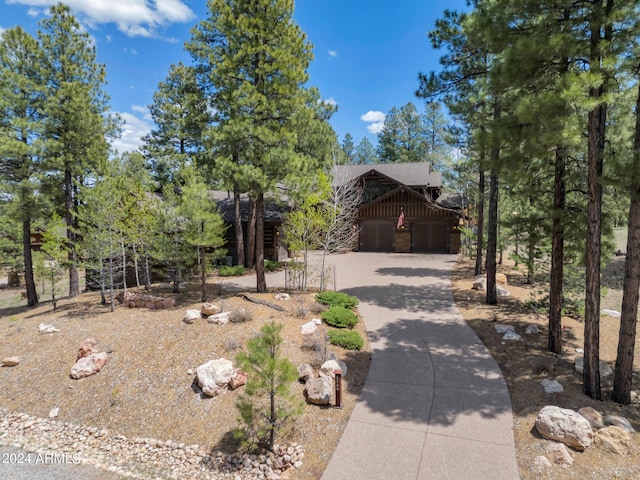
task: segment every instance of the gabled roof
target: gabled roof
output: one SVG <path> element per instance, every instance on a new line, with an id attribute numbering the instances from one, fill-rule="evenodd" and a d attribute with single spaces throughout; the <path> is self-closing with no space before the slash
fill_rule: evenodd
<path id="1" fill-rule="evenodd" d="M 334 181 L 341 183 L 349 181 L 363 176 L 373 172 L 377 172 L 382 175 L 403 185 L 413 187 L 442 188 L 441 174 L 437 172 L 431 172 L 429 163 L 423 162 L 417 163 L 374 164 L 368 165 L 339 165 L 335 166 L 333 171 Z"/>
<path id="2" fill-rule="evenodd" d="M 284 201 L 278 201 L 272 198 L 265 198 L 264 203 L 264 221 L 268 223 L 281 223 L 284 215 L 291 210 L 291 206 Z M 211 195 L 218 205 L 218 211 L 226 222 L 232 223 L 235 219 L 235 209 L 233 193 L 225 191 L 212 191 Z M 241 212 L 242 220 L 246 222 L 248 220 L 249 200 L 247 194 L 241 194 Z"/>

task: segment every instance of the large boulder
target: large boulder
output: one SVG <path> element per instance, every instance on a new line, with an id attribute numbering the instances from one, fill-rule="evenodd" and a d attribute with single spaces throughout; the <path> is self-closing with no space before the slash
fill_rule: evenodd
<path id="1" fill-rule="evenodd" d="M 592 445 L 593 441 L 594 433 L 589 422 L 583 416 L 572 410 L 566 409 L 555 406 L 544 406 L 538 414 L 535 421 L 535 426 L 538 432 L 545 438 L 563 443 L 577 450 L 581 451 Z"/>
<path id="2" fill-rule="evenodd" d="M 635 430 L 629 421 L 624 417 L 617 415 L 607 415 L 605 418 L 605 422 L 609 425 L 613 426 L 617 426 L 621 428 L 630 433 L 634 433 Z"/>
<path id="3" fill-rule="evenodd" d="M 218 324 L 223 325 L 229 322 L 229 317 L 232 312 L 231 311 L 227 311 L 212 315 L 207 318 L 207 322 L 211 324 Z"/>
<path id="4" fill-rule="evenodd" d="M 213 397 L 216 396 L 228 388 L 228 386 L 235 373 L 232 362 L 224 358 L 220 358 L 208 362 L 198 367 L 196 371 L 198 385 L 206 395 Z"/>
<path id="5" fill-rule="evenodd" d="M 612 375 L 613 371 L 609 365 L 605 361 L 600 360 L 599 364 L 600 376 L 603 377 Z M 583 373 L 584 369 L 584 357 L 576 357 L 574 367 L 575 365 L 575 371 L 579 373 Z"/>
<path id="6" fill-rule="evenodd" d="M 305 391 L 308 402 L 317 405 L 329 405 L 331 401 L 331 394 L 333 385 L 333 381 L 331 377 L 317 377 L 319 378 L 312 379 L 306 382 L 305 387 Z"/>
<path id="7" fill-rule="evenodd" d="M 573 464 L 574 460 L 570 453 L 564 444 L 556 442 L 552 442 L 547 445 L 546 450 L 546 455 L 552 463 L 569 466 Z"/>
<path id="8" fill-rule="evenodd" d="M 97 343 L 95 339 L 91 338 L 86 338 L 80 346 L 77 356 L 77 359 L 83 358 L 95 353 L 95 347 Z"/>
<path id="9" fill-rule="evenodd" d="M 496 283 L 500 285 L 506 285 L 508 284 L 506 275 L 498 272 L 495 277 L 496 279 Z"/>
<path id="10" fill-rule="evenodd" d="M 332 359 L 328 360 L 321 365 L 319 372 L 319 376 L 329 377 L 333 379 L 335 376 L 335 370 L 342 370 L 341 378 L 347 378 L 347 367 L 345 363 L 338 360 Z"/>
<path id="11" fill-rule="evenodd" d="M 79 358 L 76 363 L 72 368 L 70 374 L 70 378 L 77 379 L 86 378 L 99 372 L 106 363 L 109 355 L 105 352 L 101 352 L 99 353 L 92 353 L 86 356 Z"/>
<path id="12" fill-rule="evenodd" d="M 579 408 L 578 413 L 588 420 L 594 430 L 597 429 L 601 429 L 605 427 L 602 415 L 598 411 L 591 407 L 587 407 Z"/>
<path id="13" fill-rule="evenodd" d="M 306 382 L 314 378 L 315 378 L 313 367 L 309 364 L 308 363 L 304 363 L 304 364 L 299 365 L 297 369 L 298 369 L 299 380 Z"/>

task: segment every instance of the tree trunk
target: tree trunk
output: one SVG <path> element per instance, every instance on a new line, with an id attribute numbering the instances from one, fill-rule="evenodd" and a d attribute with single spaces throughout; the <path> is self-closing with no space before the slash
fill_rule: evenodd
<path id="1" fill-rule="evenodd" d="M 251 268 L 254 264 L 257 245 L 256 244 L 257 229 L 256 222 L 257 216 L 260 216 L 261 214 L 256 205 L 256 199 L 250 197 L 247 226 L 247 243 L 245 251 L 246 255 L 246 267 Z"/>
<path id="2" fill-rule="evenodd" d="M 198 247 L 200 260 L 200 264 L 201 286 L 201 302 L 207 302 L 206 283 L 206 275 L 205 260 L 205 256 L 204 247 Z"/>
<path id="3" fill-rule="evenodd" d="M 599 368 L 599 335 L 601 278 L 601 258 L 602 178 L 606 137 L 606 125 L 607 105 L 602 99 L 606 91 L 606 78 L 600 86 L 589 88 L 589 98 L 600 103 L 589 112 L 588 121 L 588 177 L 587 182 L 588 196 L 587 219 L 586 262 L 585 321 L 584 344 L 585 356 L 583 378 L 583 392 L 594 399 L 601 400 L 601 386 Z M 611 20 L 606 18 L 604 28 L 604 38 L 602 34 L 603 23 L 599 16 L 603 1 L 594 2 L 595 18 L 591 24 L 590 65 L 594 72 L 601 72 L 602 52 L 603 43 L 611 40 L 612 30 Z M 613 7 L 614 0 L 607 0 L 605 8 L 607 17 Z"/>
<path id="4" fill-rule="evenodd" d="M 27 297 L 27 306 L 31 307 L 38 304 L 38 299 L 35 280 L 34 281 L 33 267 L 33 263 L 31 247 L 31 223 L 30 218 L 23 219 L 23 254 L 25 273 L 25 282 Z"/>
<path id="5" fill-rule="evenodd" d="M 69 298 L 75 298 L 79 293 L 79 280 L 77 260 L 77 254 L 76 247 L 77 237 L 74 226 L 74 216 L 73 187 L 71 167 L 68 164 L 65 169 L 64 176 L 65 204 L 65 218 L 67 229 L 69 273 Z"/>
<path id="6" fill-rule="evenodd" d="M 497 305 L 496 277 L 497 267 L 496 263 L 497 247 L 497 221 L 498 199 L 498 180 L 495 168 L 493 165 L 490 174 L 489 212 L 488 225 L 488 235 L 486 261 L 487 265 L 486 298 L 486 305 Z M 494 157 L 499 157 L 499 152 L 497 148 L 492 155 Z"/>
<path id="7" fill-rule="evenodd" d="M 631 193 L 631 202 L 629 211 L 628 226 L 627 255 L 625 261 L 625 270 L 623 286 L 623 296 L 618 345 L 612 396 L 613 401 L 626 405 L 630 404 L 633 372 L 634 350 L 635 350 L 637 321 L 640 284 L 640 85 L 636 104 L 636 118 L 633 165 L 630 171 L 632 176 Z"/>
<path id="8" fill-rule="evenodd" d="M 255 248 L 256 255 L 255 262 L 255 267 L 257 279 L 257 293 L 263 293 L 267 291 L 264 263 L 264 195 L 261 191 L 257 196 L 255 204 L 256 216 L 256 225 Z"/>
<path id="9" fill-rule="evenodd" d="M 477 235 L 476 258 L 474 274 L 477 276 L 482 274 L 483 247 L 484 237 L 484 218 L 485 176 L 482 163 L 483 154 L 481 151 L 481 162 L 479 170 L 478 202 L 477 205 Z"/>
<path id="10" fill-rule="evenodd" d="M 234 189 L 234 210 L 235 214 L 234 227 L 234 231 L 236 247 L 236 265 L 245 265 L 245 256 L 244 237 L 242 223 L 241 200 L 241 194 L 237 185 Z"/>
<path id="11" fill-rule="evenodd" d="M 559 355 L 562 351 L 562 329 L 561 324 L 563 289 L 564 259 L 564 212 L 566 201 L 566 187 L 565 183 L 566 171 L 566 159 L 564 147 L 557 146 L 555 156 L 554 201 L 553 209 L 552 236 L 551 270 L 549 298 L 550 298 L 549 319 L 548 350 Z"/>

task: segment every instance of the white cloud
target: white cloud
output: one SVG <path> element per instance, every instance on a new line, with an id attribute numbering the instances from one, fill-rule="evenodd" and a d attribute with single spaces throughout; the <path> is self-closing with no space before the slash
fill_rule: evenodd
<path id="1" fill-rule="evenodd" d="M 158 29 L 172 23 L 180 23 L 189 21 L 195 18 L 194 12 L 181 0 L 156 0 L 152 2 L 144 0 L 64 0 L 78 18 L 90 26 L 106 23 L 115 23 L 120 31 L 130 36 L 156 37 Z M 21 4 L 33 7 L 49 7 L 60 2 L 58 0 L 6 0 L 10 4 Z"/>
<path id="2" fill-rule="evenodd" d="M 117 112 L 122 121 L 121 129 L 122 133 L 121 137 L 112 141 L 111 145 L 113 149 L 121 153 L 137 150 L 142 144 L 142 137 L 148 134 L 153 127 L 153 123 L 150 119 L 148 111 L 145 107 L 137 106 L 131 108 L 137 113 L 143 115 L 137 115 L 127 112 Z"/>
<path id="3" fill-rule="evenodd" d="M 365 122 L 370 123 L 367 126 L 367 130 L 369 133 L 376 134 L 382 131 L 384 127 L 384 123 L 386 115 L 380 111 L 368 111 L 368 112 L 360 116 L 360 119 Z"/>
<path id="4" fill-rule="evenodd" d="M 332 97 L 330 97 L 330 98 L 322 100 L 323 102 L 332 106 L 337 106 L 338 104 L 338 102 Z"/>
<path id="5" fill-rule="evenodd" d="M 37 17 L 41 12 L 41 10 L 36 8 L 29 8 L 27 12 L 28 15 L 32 17 Z"/>
<path id="6" fill-rule="evenodd" d="M 333 58 L 337 58 L 338 56 L 338 52 L 335 50 L 328 50 L 328 52 L 329 56 Z"/>

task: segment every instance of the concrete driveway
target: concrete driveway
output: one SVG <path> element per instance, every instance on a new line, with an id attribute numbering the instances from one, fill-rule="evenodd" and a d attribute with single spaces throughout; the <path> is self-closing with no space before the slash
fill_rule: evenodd
<path id="1" fill-rule="evenodd" d="M 512 427 L 513 423 L 510 397 L 503 377 L 495 361 L 455 307 L 450 288 L 450 274 L 456 260 L 454 255 L 354 253 L 329 257 L 336 270 L 337 289 L 360 298 L 359 310 L 365 322 L 371 343 L 372 361 L 368 378 L 341 440 L 323 476 L 323 480 L 384 479 L 514 480 L 519 478 Z"/>

